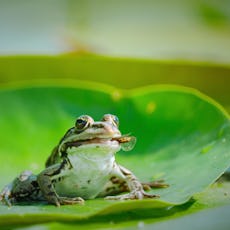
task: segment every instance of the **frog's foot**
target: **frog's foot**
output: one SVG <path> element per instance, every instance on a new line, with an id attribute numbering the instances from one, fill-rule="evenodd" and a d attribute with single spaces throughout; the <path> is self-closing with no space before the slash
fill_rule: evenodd
<path id="1" fill-rule="evenodd" d="M 57 199 L 55 203 L 55 205 L 59 207 L 61 205 L 72 205 L 76 204 L 83 205 L 84 203 L 84 199 L 83 199 L 80 197 L 76 197 L 72 198 L 68 197 L 57 197 Z"/>
<path id="2" fill-rule="evenodd" d="M 165 188 L 169 187 L 169 184 L 165 183 L 164 180 L 155 180 L 157 181 L 145 182 L 141 183 L 145 191 L 146 190 L 151 190 L 151 188 Z"/>
<path id="3" fill-rule="evenodd" d="M 134 190 L 127 194 L 124 194 L 116 196 L 109 196 L 105 197 L 105 199 L 110 200 L 135 200 L 135 199 L 139 200 L 149 198 L 158 198 L 161 196 L 157 195 L 149 194 L 145 192 L 145 191 L 141 189 L 142 190 Z"/>
<path id="4" fill-rule="evenodd" d="M 9 206 L 10 208 L 11 204 L 12 200 L 13 200 L 11 196 L 12 196 L 12 192 L 11 194 L 12 188 L 12 184 L 8 184 L 10 185 L 5 186 L 1 192 L 0 195 L 0 201 L 5 204 Z"/>

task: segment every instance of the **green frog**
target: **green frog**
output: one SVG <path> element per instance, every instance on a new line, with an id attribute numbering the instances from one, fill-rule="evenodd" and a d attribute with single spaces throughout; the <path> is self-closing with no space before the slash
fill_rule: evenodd
<path id="1" fill-rule="evenodd" d="M 58 206 L 68 204 L 83 204 L 85 200 L 100 197 L 105 197 L 106 199 L 121 200 L 153 198 L 160 197 L 157 195 L 149 194 L 144 191 L 153 187 L 164 187 L 163 183 L 141 183 L 131 171 L 116 163 L 115 158 L 115 154 L 121 149 L 128 151 L 134 147 L 136 140 L 135 136 L 126 135 L 122 135 L 119 129 L 119 121 L 116 115 L 105 114 L 100 121 L 94 121 L 93 118 L 87 115 L 83 115 L 77 118 L 74 126 L 68 130 L 58 144 L 53 150 L 46 162 L 46 168 L 40 173 L 36 175 L 29 171 L 24 171 L 11 183 L 6 186 L 0 194 L 0 200 L 10 206 L 13 203 L 23 201 L 31 202 L 34 201 L 44 201 Z"/>

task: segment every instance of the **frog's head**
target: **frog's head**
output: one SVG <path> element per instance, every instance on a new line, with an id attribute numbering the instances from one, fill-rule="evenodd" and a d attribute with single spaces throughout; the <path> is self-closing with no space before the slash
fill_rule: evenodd
<path id="1" fill-rule="evenodd" d="M 59 152 L 66 152 L 67 149 L 76 148 L 92 149 L 92 148 L 100 150 L 100 149 L 109 150 L 113 152 L 119 151 L 121 147 L 127 151 L 131 150 L 135 144 L 135 137 L 126 135 L 122 137 L 119 127 L 119 120 L 117 116 L 109 114 L 105 114 L 101 120 L 102 121 L 94 121 L 93 118 L 87 115 L 83 115 L 77 118 L 75 123 L 75 127 L 71 128 L 66 134 L 61 141 L 59 147 Z"/>

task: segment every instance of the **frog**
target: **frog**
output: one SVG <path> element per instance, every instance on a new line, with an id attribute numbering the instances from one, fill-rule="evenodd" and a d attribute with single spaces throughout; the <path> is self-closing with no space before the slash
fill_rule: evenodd
<path id="1" fill-rule="evenodd" d="M 146 191 L 154 187 L 165 187 L 165 183 L 157 182 L 141 183 L 134 174 L 123 166 L 117 163 L 115 156 L 120 150 L 129 151 L 134 148 L 137 138 L 129 134 L 123 135 L 119 129 L 119 120 L 117 116 L 112 114 L 104 114 L 101 120 L 95 121 L 90 115 L 82 115 L 77 118 L 73 127 L 67 130 L 67 131 L 55 147 L 46 161 L 45 165 L 45 169 L 38 174 L 34 174 L 28 170 L 24 171 L 10 183 L 4 187 L 0 194 L 0 201 L 10 206 L 14 203 L 23 202 L 46 202 L 54 205 L 58 207 L 62 205 L 84 204 L 84 201 L 97 198 L 104 198 L 108 200 L 140 200 L 148 198 L 159 198 L 159 195 L 147 193 Z"/>

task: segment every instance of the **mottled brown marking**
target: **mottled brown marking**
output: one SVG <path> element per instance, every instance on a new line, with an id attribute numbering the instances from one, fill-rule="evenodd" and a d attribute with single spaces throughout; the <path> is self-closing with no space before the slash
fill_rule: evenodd
<path id="1" fill-rule="evenodd" d="M 107 193 L 109 193 L 116 190 L 116 187 L 107 187 L 106 190 Z"/>
<path id="2" fill-rule="evenodd" d="M 110 181 L 114 184 L 120 184 L 121 182 L 122 181 L 118 178 L 114 176 L 110 178 Z"/>

